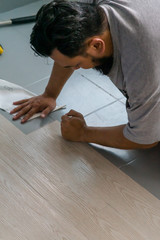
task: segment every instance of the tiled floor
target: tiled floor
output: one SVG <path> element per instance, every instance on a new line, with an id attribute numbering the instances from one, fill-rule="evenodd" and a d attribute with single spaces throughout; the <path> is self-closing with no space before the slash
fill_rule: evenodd
<path id="1" fill-rule="evenodd" d="M 47 124 L 52 121 L 56 120 L 60 120 L 61 116 L 72 108 L 84 114 L 86 121 L 89 125 L 109 126 L 121 124 L 127 122 L 127 116 L 125 110 L 125 100 L 119 91 L 114 86 L 108 78 L 99 74 L 93 70 L 85 70 L 81 69 L 76 71 L 66 84 L 57 101 L 58 104 L 67 104 L 67 109 L 52 114 L 44 120 L 40 119 L 33 120 L 21 126 L 20 121 L 12 122 L 26 134 Z M 4 48 L 4 54 L 0 58 L 0 78 L 7 80 L 20 85 L 37 94 L 42 93 L 48 81 L 53 62 L 49 59 L 45 59 L 38 57 L 36 57 L 30 48 L 29 41 L 29 37 L 33 24 L 27 24 L 18 26 L 2 27 L 0 29 L 0 44 L 2 44 Z M 93 145 L 94 148 L 132 178 L 147 189 L 153 194 L 160 199 L 160 144 L 152 150 L 126 151 Z M 49 1 L 43 0 L 6 12 L 0 14 L 0 20 L 6 20 L 10 18 L 30 15 L 35 14 L 41 5 Z M 6 118 L 12 121 L 12 117 L 8 114 L 2 111 L 0 111 Z"/>

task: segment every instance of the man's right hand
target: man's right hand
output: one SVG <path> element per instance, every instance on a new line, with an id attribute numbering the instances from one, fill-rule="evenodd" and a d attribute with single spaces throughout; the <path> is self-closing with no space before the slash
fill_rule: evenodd
<path id="1" fill-rule="evenodd" d="M 41 117 L 44 118 L 56 107 L 56 101 L 53 97 L 49 96 L 45 93 L 44 94 L 27 99 L 22 100 L 12 103 L 15 105 L 19 105 L 10 112 L 10 114 L 15 114 L 16 112 L 16 115 L 14 115 L 13 120 L 16 120 L 24 116 L 21 121 L 21 123 L 24 123 L 36 113 L 41 112 Z"/>

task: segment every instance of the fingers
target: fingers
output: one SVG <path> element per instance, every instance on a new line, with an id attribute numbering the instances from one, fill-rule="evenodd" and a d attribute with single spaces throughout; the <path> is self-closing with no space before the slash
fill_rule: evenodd
<path id="1" fill-rule="evenodd" d="M 15 108 L 10 111 L 10 114 L 13 114 L 20 111 L 22 109 L 28 104 L 26 103 L 24 104 L 23 104 Z"/>
<path id="2" fill-rule="evenodd" d="M 30 99 L 23 99 L 15 102 L 13 102 L 13 105 L 19 105 L 24 103 L 28 101 Z"/>
<path id="3" fill-rule="evenodd" d="M 38 112 L 38 108 L 36 107 L 33 108 L 32 105 L 24 105 L 20 106 L 12 110 L 11 113 L 19 112 L 13 117 L 13 120 L 16 120 L 22 117 L 23 116 L 24 116 L 22 120 L 21 119 L 21 123 L 24 123 L 30 119 L 34 114 Z M 41 114 L 41 117 L 44 118 L 53 110 L 53 107 L 49 107 L 51 106 L 48 107 L 44 110 L 43 111 Z"/>
<path id="4" fill-rule="evenodd" d="M 37 112 L 37 108 L 32 106 L 32 105 L 28 103 L 28 101 L 26 102 L 12 110 L 10 113 L 11 114 L 17 113 L 18 114 L 14 115 L 13 120 L 16 120 L 22 117 L 23 116 L 25 117 L 20 121 L 23 123 L 25 122 L 30 118 Z"/>
<path id="5" fill-rule="evenodd" d="M 64 122 L 68 121 L 71 117 L 67 115 L 63 115 L 61 118 L 62 122 Z"/>
<path id="6" fill-rule="evenodd" d="M 20 111 L 21 109 L 25 108 L 28 104 L 30 99 L 22 99 L 24 100 L 20 100 L 12 103 L 14 104 L 12 105 L 21 105 L 15 108 L 10 111 L 10 114 L 13 114 Z M 18 119 L 17 117 L 16 119 Z"/>
<path id="7" fill-rule="evenodd" d="M 85 127 L 86 129 L 86 124 L 84 118 L 81 118 L 82 115 L 78 113 L 78 115 L 76 111 L 70 111 L 69 114 L 74 114 L 74 116 L 67 115 L 67 114 L 62 116 L 61 127 L 61 133 L 64 139 L 72 141 L 81 141 L 83 140 L 84 132 Z"/>
<path id="8" fill-rule="evenodd" d="M 84 119 L 84 118 L 82 114 L 74 110 L 70 110 L 69 112 L 61 117 L 62 123 L 65 123 L 71 120 L 77 119 L 77 118 L 85 120 Z"/>
<path id="9" fill-rule="evenodd" d="M 55 108 L 51 108 L 50 106 L 48 107 L 43 111 L 42 110 L 41 117 L 44 118 Z"/>
<path id="10" fill-rule="evenodd" d="M 16 114 L 13 118 L 13 120 L 16 120 L 24 116 L 22 120 L 21 119 L 21 123 L 24 123 L 36 113 L 41 112 L 41 117 L 44 118 L 53 110 L 56 105 L 56 101 L 53 98 L 49 97 L 48 98 L 41 95 L 39 96 L 33 97 L 29 99 L 25 99 L 12 103 L 15 105 L 19 105 L 10 112 L 10 114 Z"/>
<path id="11" fill-rule="evenodd" d="M 30 108 L 30 112 L 29 110 L 27 114 L 26 112 L 26 114 L 21 121 L 21 123 L 25 123 L 27 121 L 37 112 L 36 109 Z"/>
<path id="12" fill-rule="evenodd" d="M 72 109 L 73 110 L 71 110 L 65 115 L 70 116 L 83 118 L 83 115 L 80 113 Z"/>
<path id="13" fill-rule="evenodd" d="M 30 111 L 31 107 L 32 106 L 28 105 L 25 107 L 20 108 L 23 110 L 19 110 L 17 114 L 13 117 L 13 120 L 16 120 L 23 116 Z M 31 116 L 30 115 L 30 117 L 31 117 Z M 24 122 L 24 121 L 23 120 L 23 122 Z"/>

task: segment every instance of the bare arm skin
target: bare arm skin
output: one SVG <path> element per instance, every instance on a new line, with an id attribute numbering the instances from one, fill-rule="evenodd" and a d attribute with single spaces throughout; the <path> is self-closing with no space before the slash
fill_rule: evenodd
<path id="1" fill-rule="evenodd" d="M 85 142 L 90 143 L 94 143 L 102 145 L 109 147 L 123 149 L 144 149 L 151 148 L 157 145 L 158 143 L 156 142 L 152 144 L 139 144 L 131 141 L 124 137 L 123 132 L 125 125 L 116 126 L 110 127 L 91 127 L 87 126 L 83 117 L 83 115 L 73 110 L 71 110 L 71 111 L 63 116 L 62 115 L 61 129 L 62 135 L 66 140 L 75 141 Z"/>
<path id="2" fill-rule="evenodd" d="M 73 69 L 66 69 L 60 66 L 56 63 L 54 63 L 54 64 L 50 78 L 47 86 L 43 94 L 38 96 L 27 99 L 22 100 L 12 103 L 15 105 L 19 105 L 10 112 L 12 114 L 16 113 L 16 114 L 13 118 L 13 120 L 16 120 L 23 116 L 24 116 L 21 122 L 24 123 L 37 112 L 42 112 L 41 115 L 42 118 L 46 117 L 55 107 L 56 105 L 56 100 L 62 89 L 64 85 L 69 78 L 73 72 Z"/>
<path id="3" fill-rule="evenodd" d="M 72 74 L 74 71 L 73 69 L 69 68 L 65 69 L 67 68 L 62 67 L 55 62 L 53 67 L 51 75 L 47 86 L 45 90 L 45 92 L 51 96 L 55 99 L 57 99 L 57 98 L 66 82 Z"/>

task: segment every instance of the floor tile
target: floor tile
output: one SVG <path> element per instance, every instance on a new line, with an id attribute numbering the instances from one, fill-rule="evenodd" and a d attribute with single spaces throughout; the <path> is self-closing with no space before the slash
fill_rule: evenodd
<path id="1" fill-rule="evenodd" d="M 36 14 L 42 5 L 47 3 L 51 1 L 49 0 L 40 0 L 42 1 L 37 1 L 26 5 L 24 6 L 19 7 L 14 9 L 0 14 L 0 19 L 4 20 L 8 20 L 12 18 L 16 18 L 25 16 L 36 15 Z M 24 35 L 29 39 L 33 25 L 35 24 L 33 23 L 34 24 L 28 23 L 30 24 L 26 23 L 28 24 L 22 24 L 7 26 L 3 27 L 3 29 L 5 28 L 9 30 L 10 31 L 11 29 Z"/>
<path id="2" fill-rule="evenodd" d="M 11 5 L 11 10 L 6 11 L 4 10 L 2 11 L 1 9 L 0 15 L 2 19 L 7 20 L 11 18 L 16 18 L 24 16 L 27 16 L 28 14 L 32 15 L 36 13 L 42 5 L 50 2 L 50 0 L 42 0 L 38 1 L 36 0 L 32 0 L 34 1 L 29 1 L 31 2 L 27 4 L 23 3 L 25 4 L 22 3 L 23 6 L 20 6 L 20 3 L 19 6 L 15 4 L 15 8 L 13 5 L 14 5 L 13 1 L 10 5 Z M 24 25 L 23 23 L 22 27 Z"/>
<path id="3" fill-rule="evenodd" d="M 104 106 L 113 102 L 114 98 L 109 95 L 82 76 L 75 72 L 74 73 L 67 82 L 64 87 L 60 95 L 57 100 L 57 104 L 60 105 L 67 105 L 66 109 L 66 113 L 67 112 L 72 109 L 73 109 L 80 112 L 85 115 L 86 115 Z M 48 80 L 44 79 L 44 80 L 38 82 L 32 85 L 30 85 L 27 89 L 38 94 L 44 91 L 46 84 Z"/>
<path id="4" fill-rule="evenodd" d="M 109 126 L 107 127 L 114 126 L 124 124 L 128 122 L 127 114 L 126 111 L 125 107 L 121 102 L 117 101 L 116 101 L 112 103 L 98 111 L 94 112 L 94 113 L 87 116 L 86 115 L 86 120 L 88 124 L 88 125 L 101 126 Z"/>
<path id="5" fill-rule="evenodd" d="M 11 10 L 15 8 L 20 7 L 24 5 L 28 4 L 34 1 L 35 2 L 39 0 L 14 0 L 10 1 L 2 0 L 0 2 L 0 13 L 3 12 Z"/>
<path id="6" fill-rule="evenodd" d="M 124 104 L 118 101 L 115 102 L 85 117 L 85 119 L 87 123 L 87 125 L 92 126 L 97 126 L 104 127 L 109 126 L 107 127 L 119 125 L 127 123 L 127 116 Z M 112 148 L 102 146 L 94 144 L 92 144 L 93 147 L 105 157 L 118 167 L 122 166 L 130 162 L 134 159 L 136 155 L 136 151 L 132 150 L 123 150 Z"/>
<path id="7" fill-rule="evenodd" d="M 10 31 L 6 28 L 2 28 L 4 29 L 0 29 L 1 39 L 1 43 L 4 48 L 4 53 L 0 56 L 1 72 L 1 79 L 3 79 L 20 85 L 24 87 L 27 85 L 45 77 L 49 76 L 52 68 L 52 64 L 48 64 L 47 59 L 42 58 L 40 57 L 36 57 L 33 52 L 30 48 L 30 45 L 26 38 L 19 33 L 11 29 Z"/>
<path id="8" fill-rule="evenodd" d="M 0 28 L 0 33 L 1 37 L 0 42 L 4 48 L 4 52 L 2 56 L 0 56 L 1 66 L 1 74 L 0 78 L 7 80 L 25 87 L 25 86 L 50 75 L 53 63 L 46 58 L 36 57 L 33 51 L 30 47 L 30 42 L 29 44 L 31 31 L 33 24 L 23 24 L 21 25 L 9 26 L 5 26 Z M 45 3 L 49 2 L 49 0 L 43 0 L 41 1 L 35 2 L 19 8 L 0 14 L 0 19 L 7 20 L 11 18 L 32 15 L 36 13 L 41 6 Z"/>
<path id="9" fill-rule="evenodd" d="M 101 74 L 97 71 L 92 69 L 88 69 L 86 70 L 84 69 L 80 69 L 79 72 L 82 76 L 84 76 L 92 82 L 101 88 L 109 94 L 117 99 L 123 98 L 123 97 L 122 93 L 118 90 L 108 77 Z"/>

